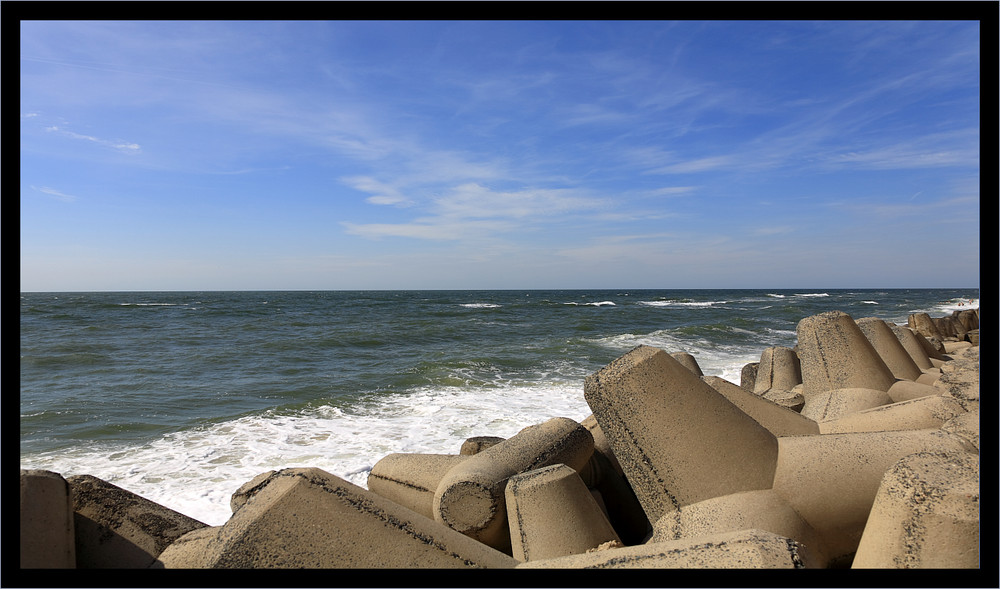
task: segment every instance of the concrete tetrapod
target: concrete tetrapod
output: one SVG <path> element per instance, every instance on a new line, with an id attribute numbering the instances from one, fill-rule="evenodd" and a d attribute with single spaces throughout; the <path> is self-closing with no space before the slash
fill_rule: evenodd
<path id="1" fill-rule="evenodd" d="M 705 376 L 701 379 L 711 386 L 741 410 L 763 426 L 776 436 L 797 435 L 811 435 L 820 433 L 818 423 L 795 411 L 750 392 L 720 377 L 714 376 Z"/>
<path id="2" fill-rule="evenodd" d="M 666 568 L 709 569 L 796 569 L 806 568 L 803 564 L 808 548 L 791 539 L 769 532 L 751 529 L 732 532 L 725 532 L 706 536 L 601 550 L 579 554 L 518 564 L 517 568 L 600 569 Z"/>
<path id="3" fill-rule="evenodd" d="M 511 543 L 514 557 L 522 562 L 582 553 L 608 542 L 620 543 L 620 539 L 598 504 L 576 471 L 562 464 L 558 464 L 511 476 L 505 490 L 507 512 L 511 530 Z"/>
<path id="4" fill-rule="evenodd" d="M 825 421 L 818 423 L 820 432 L 824 434 L 838 433 L 910 430 L 939 428 L 950 419 L 967 412 L 958 401 L 952 398 L 935 395 L 890 404 L 849 414 L 834 420 Z"/>
<path id="5" fill-rule="evenodd" d="M 927 370 L 933 368 L 934 366 L 930 359 L 924 346 L 918 340 L 916 336 L 909 328 L 892 324 L 888 324 L 891 330 L 903 347 L 920 370 Z"/>
<path id="6" fill-rule="evenodd" d="M 896 380 L 891 371 L 855 322 L 848 314 L 840 311 L 830 311 L 802 319 L 797 326 L 798 353 L 803 379 L 803 394 L 808 404 L 811 395 L 830 390 L 848 388 L 864 388 L 886 391 Z"/>
<path id="7" fill-rule="evenodd" d="M 808 554 L 803 556 L 803 566 L 807 568 L 825 568 L 828 562 L 820 535 L 793 510 L 783 498 L 771 489 L 742 492 L 715 498 L 684 506 L 677 510 L 666 514 L 654 524 L 650 543 L 696 538 L 715 535 L 720 533 L 754 529 L 762 530 L 792 539 L 808 548 Z"/>
<path id="8" fill-rule="evenodd" d="M 858 326 L 896 379 L 915 380 L 923 373 L 886 322 L 874 317 L 866 317 L 855 320 Z"/>
<path id="9" fill-rule="evenodd" d="M 367 486 L 369 490 L 430 518 L 434 518 L 433 507 L 434 495 L 444 475 L 454 467 L 468 459 L 472 455 L 420 454 L 394 453 L 381 458 L 372 468 L 367 479 Z"/>
<path id="10" fill-rule="evenodd" d="M 958 437 L 938 429 L 794 436 L 778 438 L 779 450 L 773 488 L 794 510 L 821 535 L 830 560 L 838 562 L 850 556 L 856 549 L 884 473 L 896 462 L 907 455 L 924 451 L 966 451 L 965 442 Z"/>
<path id="11" fill-rule="evenodd" d="M 396 503 L 317 468 L 289 468 L 272 473 L 223 526 L 196 530 L 180 538 L 161 553 L 157 565 L 166 568 L 507 568 L 517 564 L 514 559 Z"/>
<path id="12" fill-rule="evenodd" d="M 802 382 L 800 362 L 796 352 L 791 348 L 779 346 L 773 346 L 763 350 L 757 369 L 753 393 L 760 395 L 772 389 L 785 390 L 790 390 Z"/>
<path id="13" fill-rule="evenodd" d="M 965 452 L 921 452 L 904 457 L 884 474 L 851 568 L 980 568 L 980 494 L 979 455 Z"/>
<path id="14" fill-rule="evenodd" d="M 506 440 L 469 457 L 447 472 L 436 489 L 432 507 L 435 520 L 500 551 L 510 554 L 510 532 L 506 517 L 505 490 L 509 478 L 516 474 L 559 463 L 565 464 L 575 470 L 580 470 L 589 462 L 594 450 L 593 436 L 584 426 L 569 418 L 553 418 L 543 423 L 527 427 Z"/>
<path id="15" fill-rule="evenodd" d="M 20 568 L 76 568 L 74 514 L 69 485 L 59 473 L 43 470 L 28 470 L 20 469 Z"/>
<path id="16" fill-rule="evenodd" d="M 650 521 L 656 521 L 666 512 L 697 501 L 737 492 L 770 488 L 777 457 L 777 442 L 774 435 L 664 351 L 648 346 L 639 346 L 585 379 L 584 396 L 614 452 Z"/>
<path id="17" fill-rule="evenodd" d="M 89 474 L 67 477 L 72 492 L 75 515 L 77 568 L 147 568 L 154 563 L 158 555 L 177 539 L 194 530 L 206 527 L 203 523 Z"/>

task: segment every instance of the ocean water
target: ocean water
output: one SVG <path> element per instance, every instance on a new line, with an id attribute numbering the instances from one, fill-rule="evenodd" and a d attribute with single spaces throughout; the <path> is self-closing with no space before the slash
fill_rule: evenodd
<path id="1" fill-rule="evenodd" d="M 374 462 L 393 452 L 457 453 L 465 438 L 483 435 L 509 437 L 523 428 L 556 416 L 584 420 L 591 412 L 583 396 L 583 378 L 640 344 L 693 354 L 704 373 L 739 383 L 742 366 L 757 361 L 766 346 L 794 346 L 796 324 L 804 317 L 831 310 L 905 324 L 908 314 L 923 311 L 936 317 L 979 304 L 979 289 L 845 290 L 343 291 L 21 293 L 20 324 L 20 467 L 93 475 L 210 525 L 222 525 L 230 516 L 229 499 L 235 490 L 261 472 L 289 467 L 315 466 L 364 487 Z"/>

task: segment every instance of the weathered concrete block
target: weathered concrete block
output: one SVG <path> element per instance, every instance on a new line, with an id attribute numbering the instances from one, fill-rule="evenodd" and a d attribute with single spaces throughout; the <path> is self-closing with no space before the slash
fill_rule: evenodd
<path id="1" fill-rule="evenodd" d="M 953 315 L 962 325 L 966 332 L 979 329 L 979 315 L 976 309 L 965 309 L 960 311 L 953 311 Z"/>
<path id="2" fill-rule="evenodd" d="M 949 397 L 934 395 L 907 400 L 853 413 L 835 420 L 820 422 L 819 429 L 822 434 L 839 433 L 887 431 L 929 429 L 941 427 L 946 421 L 967 412 L 957 400 Z"/>
<path id="3" fill-rule="evenodd" d="M 886 391 L 896 379 L 855 322 L 848 314 L 838 311 L 830 311 L 802 319 L 797 325 L 798 351 L 802 373 L 804 395 L 808 405 L 810 394 L 842 388 L 864 388 Z"/>
<path id="4" fill-rule="evenodd" d="M 957 352 L 964 349 L 972 347 L 972 343 L 967 341 L 946 341 L 943 342 L 945 353 L 948 355 L 953 355 Z"/>
<path id="5" fill-rule="evenodd" d="M 369 490 L 430 518 L 434 518 L 433 505 L 434 495 L 445 474 L 454 467 L 468 459 L 472 455 L 416 454 L 394 453 L 386 456 L 375 463 L 368 475 L 367 486 Z"/>
<path id="6" fill-rule="evenodd" d="M 235 513 L 243 505 L 253 496 L 276 471 L 270 470 L 257 475 L 250 480 L 239 487 L 231 496 L 230 501 L 231 512 Z"/>
<path id="7" fill-rule="evenodd" d="M 919 342 L 915 334 L 909 328 L 893 324 L 889 324 L 890 329 L 910 357 L 920 370 L 926 370 L 934 367 L 924 346 Z"/>
<path id="8" fill-rule="evenodd" d="M 398 504 L 316 468 L 291 468 L 275 472 L 223 526 L 186 535 L 161 553 L 156 566 L 167 568 L 508 568 L 517 564 L 514 559 Z"/>
<path id="9" fill-rule="evenodd" d="M 886 390 L 863 388 L 843 388 L 818 392 L 806 397 L 801 414 L 817 422 L 837 419 L 852 413 L 889 404 L 893 402 L 892 398 Z"/>
<path id="10" fill-rule="evenodd" d="M 692 354 L 684 352 L 675 352 L 670 354 L 672 357 L 699 377 L 703 376 L 703 372 Z"/>
<path id="11" fill-rule="evenodd" d="M 44 470 L 30 470 L 20 469 L 20 568 L 76 568 L 74 517 L 70 487 L 65 479 L 57 473 Z"/>
<path id="12" fill-rule="evenodd" d="M 887 393 L 894 403 L 932 395 L 938 395 L 942 394 L 941 390 L 936 388 L 931 384 L 927 384 L 915 381 L 901 380 L 895 383 L 888 389 Z M 940 378 L 940 375 L 935 375 L 935 377 L 931 382 Z"/>
<path id="13" fill-rule="evenodd" d="M 67 478 L 72 493 L 75 515 L 77 568 L 148 568 L 165 548 L 180 536 L 207 525 L 117 486 L 90 475 L 80 475 Z"/>
<path id="14" fill-rule="evenodd" d="M 505 438 L 494 436 L 477 436 L 466 439 L 461 446 L 459 454 L 464 455 L 474 455 L 499 443 L 503 442 Z"/>
<path id="15" fill-rule="evenodd" d="M 816 422 L 787 407 L 782 406 L 754 393 L 749 393 L 745 389 L 716 376 L 706 376 L 701 379 L 712 387 L 740 409 L 776 436 L 795 435 L 813 435 L 819 433 L 819 428 Z"/>
<path id="16" fill-rule="evenodd" d="M 874 317 L 866 317 L 855 320 L 859 327 L 893 375 L 897 379 L 915 380 L 923 373 L 886 322 Z"/>
<path id="17" fill-rule="evenodd" d="M 514 475 L 508 481 L 505 493 L 513 556 L 522 562 L 582 553 L 608 542 L 620 543 L 620 538 L 577 472 L 565 465 L 558 464 Z"/>
<path id="18" fill-rule="evenodd" d="M 650 543 L 654 543 L 711 536 L 727 532 L 737 532 L 742 530 L 757 529 L 791 539 L 808 548 L 808 557 L 803 556 L 803 565 L 807 568 L 825 568 L 828 562 L 822 540 L 818 533 L 795 512 L 782 497 L 772 490 L 763 490 L 742 492 L 715 498 L 684 506 L 677 510 L 666 514 L 654 524 Z"/>
<path id="19" fill-rule="evenodd" d="M 674 569 L 796 569 L 805 568 L 807 548 L 791 539 L 760 530 L 743 530 L 735 532 L 728 532 L 702 537 L 599 550 L 582 554 L 529 562 L 518 564 L 517 568 L 613 569 L 647 568 Z"/>
<path id="20" fill-rule="evenodd" d="M 948 370 L 944 366 L 941 376 L 933 383 L 933 387 L 939 389 L 942 393 L 953 397 L 960 401 L 967 410 L 978 412 L 980 398 L 979 367 L 975 370 Z"/>
<path id="21" fill-rule="evenodd" d="M 980 568 L 980 492 L 979 455 L 966 452 L 922 452 L 910 455 L 897 462 L 884 475 L 853 561 L 852 568 Z"/>
<path id="22" fill-rule="evenodd" d="M 780 346 L 771 346 L 762 352 L 757 371 L 754 390 L 755 394 L 762 394 L 771 389 L 790 390 L 802 382 L 800 362 L 794 349 Z"/>
<path id="23" fill-rule="evenodd" d="M 750 392 L 754 392 L 756 385 L 756 378 L 759 367 L 759 362 L 752 362 L 742 366 L 740 378 L 740 387 Z"/>
<path id="24" fill-rule="evenodd" d="M 687 504 L 730 493 L 770 487 L 776 457 L 776 437 L 676 360 L 661 350 L 647 346 L 639 346 L 585 379 L 584 396 L 612 447 L 649 520 L 654 522 L 666 512 Z"/>
<path id="25" fill-rule="evenodd" d="M 980 417 L 978 413 L 969 412 L 965 412 L 950 419 L 941 426 L 941 429 L 958 437 L 964 441 L 969 451 L 978 453 L 980 450 Z"/>
<path id="26" fill-rule="evenodd" d="M 955 322 L 951 316 L 931 318 L 939 333 L 943 336 L 943 341 L 961 339 L 961 335 L 964 335 L 964 331 L 960 334 L 957 328 L 961 325 Z"/>
<path id="27" fill-rule="evenodd" d="M 779 453 L 773 488 L 797 513 L 821 535 L 829 557 L 833 561 L 849 557 L 856 549 L 883 475 L 895 462 L 907 455 L 924 451 L 966 451 L 961 442 L 949 433 L 937 429 L 779 437 Z"/>
<path id="28" fill-rule="evenodd" d="M 929 339 L 934 339 L 940 342 L 944 340 L 943 334 L 939 330 L 936 324 L 929 314 L 925 313 L 913 313 L 908 316 L 908 321 L 907 326 L 914 331 Z"/>
<path id="29" fill-rule="evenodd" d="M 508 479 L 516 474 L 555 464 L 563 463 L 577 471 L 585 466 L 594 452 L 593 437 L 584 426 L 569 418 L 554 418 L 540 424 L 527 427 L 503 442 L 470 457 L 450 470 L 442 479 L 434 495 L 433 510 L 434 520 L 508 554 L 511 549 L 504 494 Z"/>
<path id="30" fill-rule="evenodd" d="M 761 398 L 798 413 L 800 413 L 805 405 L 805 399 L 801 392 L 801 386 L 791 390 L 771 389 L 762 394 Z"/>

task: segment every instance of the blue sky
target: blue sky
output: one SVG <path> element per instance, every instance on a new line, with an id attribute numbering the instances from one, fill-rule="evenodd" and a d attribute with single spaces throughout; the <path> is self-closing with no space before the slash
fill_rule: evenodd
<path id="1" fill-rule="evenodd" d="M 20 29 L 20 274 L 22 291 L 110 290 L 979 287 L 980 256 L 980 26 L 976 21 L 565 21 L 330 21 L 22 21 Z"/>

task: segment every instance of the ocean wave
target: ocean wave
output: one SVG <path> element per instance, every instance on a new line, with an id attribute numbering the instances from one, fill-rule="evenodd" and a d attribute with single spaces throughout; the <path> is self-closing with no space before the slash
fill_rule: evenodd
<path id="1" fill-rule="evenodd" d="M 793 296 L 800 297 L 830 297 L 829 293 L 797 293 Z"/>
<path id="2" fill-rule="evenodd" d="M 599 302 L 587 302 L 583 303 L 573 302 L 567 302 L 563 303 L 564 305 L 577 306 L 617 306 L 613 301 L 601 301 Z"/>
<path id="3" fill-rule="evenodd" d="M 660 300 L 656 301 L 641 301 L 637 303 L 640 305 L 658 307 L 681 307 L 700 308 L 711 307 L 715 305 L 724 304 L 729 301 L 689 301 Z"/>
<path id="4" fill-rule="evenodd" d="M 459 305 L 460 306 L 466 308 L 499 308 L 503 305 L 492 303 L 464 303 Z"/>

